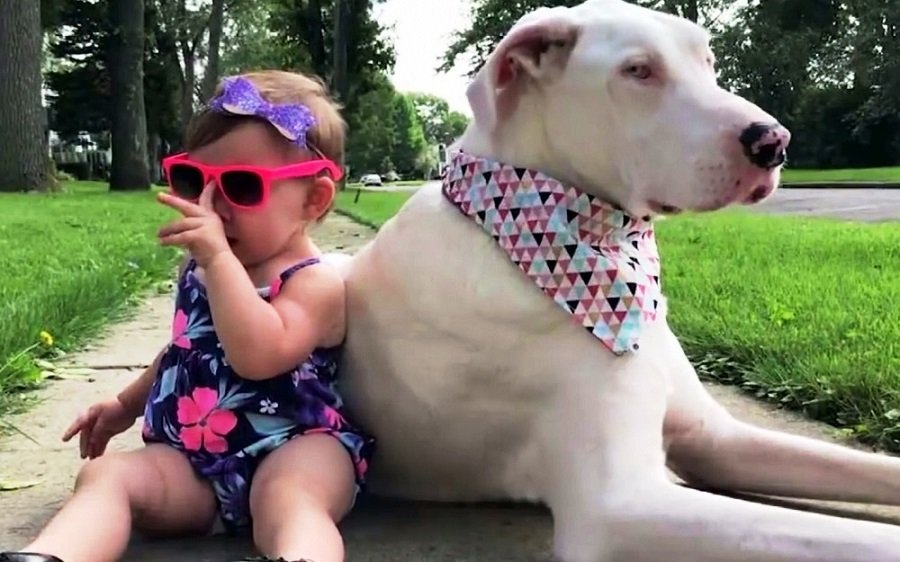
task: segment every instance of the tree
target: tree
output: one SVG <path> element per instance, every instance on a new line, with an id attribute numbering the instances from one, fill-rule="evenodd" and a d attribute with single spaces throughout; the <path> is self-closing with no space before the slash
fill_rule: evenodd
<path id="1" fill-rule="evenodd" d="M 110 181 L 110 190 L 125 190 L 148 189 L 150 183 L 147 153 L 147 133 L 143 83 L 144 37 L 144 9 L 143 0 L 110 0 L 110 20 L 114 31 L 110 46 L 109 63 L 111 80 L 112 118 L 111 136 L 112 158 Z"/>
<path id="2" fill-rule="evenodd" d="M 424 132 L 426 142 L 432 145 L 444 144 L 449 145 L 462 135 L 468 124 L 468 118 L 459 112 L 451 111 L 446 100 L 432 94 L 418 93 L 411 93 L 406 95 L 414 107 Z"/>
<path id="3" fill-rule="evenodd" d="M 357 102 L 357 109 L 348 116 L 349 127 L 352 132 L 348 139 L 347 148 L 347 163 L 351 169 L 361 174 L 368 173 L 382 173 L 395 168 L 391 157 L 394 152 L 398 135 L 394 118 L 394 100 L 396 93 L 393 87 L 385 77 L 381 77 L 370 91 L 360 96 Z"/>
<path id="4" fill-rule="evenodd" d="M 46 130 L 46 117 L 42 102 L 41 79 L 42 52 L 41 5 L 35 1 L 0 0 L 0 77 L 0 98 L 3 102 L 0 106 L 0 191 L 49 190 L 54 182 L 50 171 Z"/>
<path id="5" fill-rule="evenodd" d="M 396 172 L 405 177 L 419 176 L 423 172 L 421 168 L 423 161 L 423 155 L 427 148 L 425 137 L 422 128 L 422 124 L 417 115 L 414 106 L 405 95 L 396 93 L 393 100 L 393 117 L 395 129 L 397 136 L 392 158 Z"/>
<path id="6" fill-rule="evenodd" d="M 226 38 L 222 46 L 222 74 L 231 75 L 262 68 L 287 68 L 291 59 L 300 55 L 294 46 L 283 41 L 279 28 L 273 25 L 273 21 L 288 18 L 280 13 L 286 9 L 282 0 L 245 0 L 231 5 L 225 20 L 224 34 Z"/>
<path id="7" fill-rule="evenodd" d="M 273 7 L 269 24 L 271 29 L 277 30 L 278 39 L 288 57 L 281 66 L 307 72 L 313 72 L 331 85 L 332 90 L 340 99 L 348 114 L 352 114 L 360 97 L 377 86 L 382 74 L 390 71 L 395 61 L 394 47 L 383 36 L 383 28 L 372 16 L 372 6 L 381 0 L 273 0 Z M 336 73 L 335 61 L 342 67 L 346 59 L 346 77 Z M 335 23 L 346 23 L 345 29 L 335 29 Z M 343 10 L 336 12 L 334 8 L 342 6 Z M 340 37 L 336 37 L 336 31 L 340 31 Z M 346 44 L 346 54 L 342 51 Z"/>
<path id="8" fill-rule="evenodd" d="M 220 76 L 221 68 L 220 56 L 222 35 L 223 33 L 225 13 L 225 0 L 213 0 L 212 3 L 208 25 L 208 52 L 206 70 L 204 74 L 201 91 L 201 97 L 206 101 L 212 97 Z"/>
<path id="9" fill-rule="evenodd" d="M 55 70 L 51 70 L 46 77 L 49 90 L 50 126 L 65 140 L 75 139 L 81 131 L 96 133 L 108 131 L 110 127 L 110 90 L 107 54 L 110 50 L 111 32 L 108 1 L 68 0 L 61 5 L 58 20 L 60 28 L 50 39 L 50 55 L 60 61 Z"/>

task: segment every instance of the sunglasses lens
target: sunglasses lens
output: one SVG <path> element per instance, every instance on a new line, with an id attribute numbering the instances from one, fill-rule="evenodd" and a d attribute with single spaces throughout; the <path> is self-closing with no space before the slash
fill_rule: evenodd
<path id="1" fill-rule="evenodd" d="M 202 172 L 193 166 L 181 164 L 177 164 L 170 167 L 169 177 L 169 181 L 175 194 L 179 197 L 190 200 L 198 199 L 202 192 L 204 187 L 204 180 Z"/>
<path id="2" fill-rule="evenodd" d="M 226 197 L 234 204 L 244 206 L 254 206 L 260 204 L 263 198 L 263 182 L 261 177 L 256 173 L 244 171 L 234 171 L 230 172 L 225 172 L 221 177 L 222 189 Z"/>

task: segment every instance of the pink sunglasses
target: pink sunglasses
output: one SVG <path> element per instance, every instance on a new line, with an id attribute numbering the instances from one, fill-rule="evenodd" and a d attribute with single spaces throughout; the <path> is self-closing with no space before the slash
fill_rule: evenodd
<path id="1" fill-rule="evenodd" d="M 265 206 L 269 200 L 272 183 L 276 180 L 313 176 L 326 170 L 334 180 L 339 180 L 343 175 L 341 169 L 332 161 L 324 158 L 276 168 L 268 168 L 244 165 L 212 166 L 189 160 L 186 152 L 166 157 L 162 163 L 169 188 L 174 195 L 190 201 L 197 201 L 208 182 L 213 180 L 226 200 L 235 207 L 251 210 Z"/>

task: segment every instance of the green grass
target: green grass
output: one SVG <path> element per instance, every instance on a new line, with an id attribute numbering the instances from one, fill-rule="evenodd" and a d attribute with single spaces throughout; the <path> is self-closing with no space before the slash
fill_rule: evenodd
<path id="1" fill-rule="evenodd" d="M 894 451 L 900 450 L 900 262 L 900 224 L 859 224 L 828 220 L 754 215 L 747 211 L 733 211 L 704 216 L 688 216 L 662 222 L 657 230 L 663 262 L 663 287 L 670 300 L 670 322 L 703 375 L 739 385 L 766 398 L 803 411 L 812 417 L 846 429 L 864 440 Z"/>
<path id="2" fill-rule="evenodd" d="M 382 187 L 405 187 L 420 186 L 426 183 L 426 180 L 399 180 L 394 182 L 384 182 Z M 354 190 L 360 187 L 365 187 L 359 182 L 349 182 L 345 185 L 348 189 L 352 189 Z"/>
<path id="3" fill-rule="evenodd" d="M 412 193 L 408 192 L 364 192 L 360 194 L 359 202 L 355 203 L 356 191 L 349 189 L 338 194 L 336 210 L 363 224 L 376 228 L 380 227 L 385 221 L 395 214 Z"/>
<path id="4" fill-rule="evenodd" d="M 39 374 L 28 357 L 48 351 L 43 345 L 8 365 L 9 359 L 38 342 L 39 333 L 45 330 L 52 334 L 59 349 L 70 349 L 87 341 L 109 320 L 127 310 L 137 294 L 169 276 L 177 259 L 177 251 L 160 247 L 155 237 L 156 230 L 172 215 L 170 210 L 155 202 L 149 192 L 108 194 L 104 184 L 85 182 L 68 183 L 66 193 L 48 195 L 0 194 L 0 298 L 0 416 L 14 406 L 21 391 L 34 387 L 39 381 Z"/>
<path id="5" fill-rule="evenodd" d="M 900 223 L 878 225 L 849 223 L 836 220 L 757 215 L 743 209 L 704 215 L 684 216 L 662 221 L 657 228 L 663 263 L 663 288 L 670 301 L 670 322 L 702 377 L 740 386 L 767 401 L 773 401 L 844 429 L 849 434 L 892 451 L 900 451 Z M 402 205 L 409 193 L 365 193 L 356 205 L 349 193 L 340 202 L 339 209 L 378 227 Z"/>
<path id="6" fill-rule="evenodd" d="M 789 183 L 824 182 L 900 182 L 900 167 L 889 167 L 885 168 L 847 169 L 821 170 L 785 169 L 783 173 L 783 181 Z"/>

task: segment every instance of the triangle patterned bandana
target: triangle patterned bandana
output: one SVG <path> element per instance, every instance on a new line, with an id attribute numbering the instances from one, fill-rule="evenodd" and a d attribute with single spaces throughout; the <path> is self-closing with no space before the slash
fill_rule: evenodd
<path id="1" fill-rule="evenodd" d="M 642 326 L 655 321 L 661 297 L 659 259 L 652 223 L 647 219 L 638 219 L 572 186 L 566 185 L 538 171 L 510 166 L 496 161 L 458 152 L 453 157 L 443 179 L 443 193 L 448 200 L 490 234 L 515 264 L 578 323 L 598 339 L 616 356 L 637 350 Z"/>

